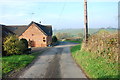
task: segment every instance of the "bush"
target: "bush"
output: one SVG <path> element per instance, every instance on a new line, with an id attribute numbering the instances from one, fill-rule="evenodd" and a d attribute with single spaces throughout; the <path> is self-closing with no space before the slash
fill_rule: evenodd
<path id="1" fill-rule="evenodd" d="M 57 42 L 58 40 L 56 36 L 53 36 L 52 38 L 52 42 Z"/>
<path id="2" fill-rule="evenodd" d="M 6 37 L 4 42 L 3 43 L 4 51 L 6 51 L 5 55 L 19 54 L 22 54 L 25 48 L 25 46 L 22 41 L 20 41 L 16 35 L 10 35 Z"/>
<path id="3" fill-rule="evenodd" d="M 24 50 L 24 52 L 26 52 L 28 48 L 28 41 L 25 39 L 23 38 L 19 40 L 25 45 Z"/>
<path id="4" fill-rule="evenodd" d="M 98 57 L 101 56 L 104 58 L 109 58 L 110 61 L 117 61 L 118 59 L 118 33 L 110 33 L 106 31 L 100 30 L 102 31 L 97 32 L 99 33 L 94 34 L 88 38 L 88 43 L 87 44 L 85 43 L 82 44 L 82 50 L 83 50 L 96 53 L 98 56 Z"/>
<path id="5" fill-rule="evenodd" d="M 60 32 L 56 34 L 57 38 L 60 40 L 70 38 L 74 37 L 69 33 L 60 33 Z"/>

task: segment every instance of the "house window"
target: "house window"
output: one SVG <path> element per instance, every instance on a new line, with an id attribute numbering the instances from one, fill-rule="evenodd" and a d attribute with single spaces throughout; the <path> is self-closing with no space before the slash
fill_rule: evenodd
<path id="1" fill-rule="evenodd" d="M 45 39 L 45 37 L 42 38 Z"/>
<path id="2" fill-rule="evenodd" d="M 31 35 L 34 36 L 34 34 Z"/>
<path id="3" fill-rule="evenodd" d="M 45 42 L 45 40 L 42 41 Z"/>

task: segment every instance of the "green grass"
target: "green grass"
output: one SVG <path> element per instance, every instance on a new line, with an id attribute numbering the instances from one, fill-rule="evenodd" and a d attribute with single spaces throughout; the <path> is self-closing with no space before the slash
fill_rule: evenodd
<path id="1" fill-rule="evenodd" d="M 96 79 L 103 78 L 117 78 L 119 77 L 120 79 L 120 74 L 118 77 L 118 64 L 116 63 L 108 62 L 108 60 L 101 57 L 96 57 L 98 56 L 94 53 L 87 52 L 83 51 L 80 50 L 81 46 L 82 45 L 78 45 L 71 48 L 72 55 L 75 60 L 77 63 L 78 64 L 80 65 L 85 72 L 89 78 L 98 78 Z"/>
<path id="2" fill-rule="evenodd" d="M 78 40 L 74 40 L 70 39 L 72 40 L 64 40 L 68 42 L 78 43 L 82 43 L 82 39 Z"/>
<path id="3" fill-rule="evenodd" d="M 65 41 L 70 42 L 77 43 L 81 43 L 81 40 L 79 41 L 67 40 Z"/>
<path id="4" fill-rule="evenodd" d="M 0 58 L 0 78 L 2 78 L 2 58 Z M 0 57 L 2 57 L 1 55 Z"/>
<path id="5" fill-rule="evenodd" d="M 2 75 L 4 76 L 8 74 L 10 72 L 14 70 L 18 70 L 18 71 L 26 66 L 34 60 L 32 59 L 35 59 L 36 58 L 39 53 L 40 55 L 40 52 L 37 52 L 27 55 L 26 54 L 22 55 L 15 55 L 2 57 Z"/>

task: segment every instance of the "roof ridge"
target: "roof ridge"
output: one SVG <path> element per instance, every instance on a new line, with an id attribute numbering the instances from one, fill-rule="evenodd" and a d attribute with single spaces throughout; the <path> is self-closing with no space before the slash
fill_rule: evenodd
<path id="1" fill-rule="evenodd" d="M 52 25 L 44 25 L 42 26 L 52 28 Z"/>
<path id="2" fill-rule="evenodd" d="M 5 25 L 6 28 L 12 32 L 18 35 L 19 36 L 23 33 L 33 24 L 35 24 L 38 28 L 38 29 L 42 30 L 42 32 L 46 35 L 51 36 L 52 34 L 52 25 L 43 25 L 39 23 L 37 23 L 33 21 L 28 25 Z"/>
<path id="3" fill-rule="evenodd" d="M 4 25 L 7 26 L 13 27 L 22 26 L 29 26 L 27 25 Z"/>
<path id="4" fill-rule="evenodd" d="M 47 25 L 41 25 L 42 24 L 36 23 L 36 22 L 33 22 L 35 25 L 37 25 L 45 34 L 49 36 L 52 35 L 52 33 L 49 33 L 52 32 L 51 30 L 52 30 L 52 25 L 51 26 L 47 26 Z M 51 31 L 49 32 L 49 31 Z M 48 29 L 49 28 L 49 29 Z"/>

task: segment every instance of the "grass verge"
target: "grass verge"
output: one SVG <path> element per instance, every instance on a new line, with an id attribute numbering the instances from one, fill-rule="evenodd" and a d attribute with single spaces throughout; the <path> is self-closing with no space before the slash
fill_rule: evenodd
<path id="1" fill-rule="evenodd" d="M 103 79 L 108 78 L 120 78 L 120 75 L 118 75 L 118 63 L 116 63 L 108 62 L 108 60 L 101 57 L 97 57 L 95 53 L 93 53 L 82 51 L 80 50 L 81 46 L 82 45 L 76 45 L 78 46 L 73 46 L 71 49 L 72 55 L 77 64 L 81 66 L 81 67 L 87 75 L 89 78 L 94 78 L 101 79 L 105 78 Z"/>
<path id="2" fill-rule="evenodd" d="M 23 68 L 25 67 L 35 59 L 41 52 L 34 52 L 34 53 L 27 55 L 28 54 L 20 55 L 15 55 L 2 57 L 2 76 L 4 76 L 11 72 L 15 70 L 19 70 L 18 71 Z"/>

